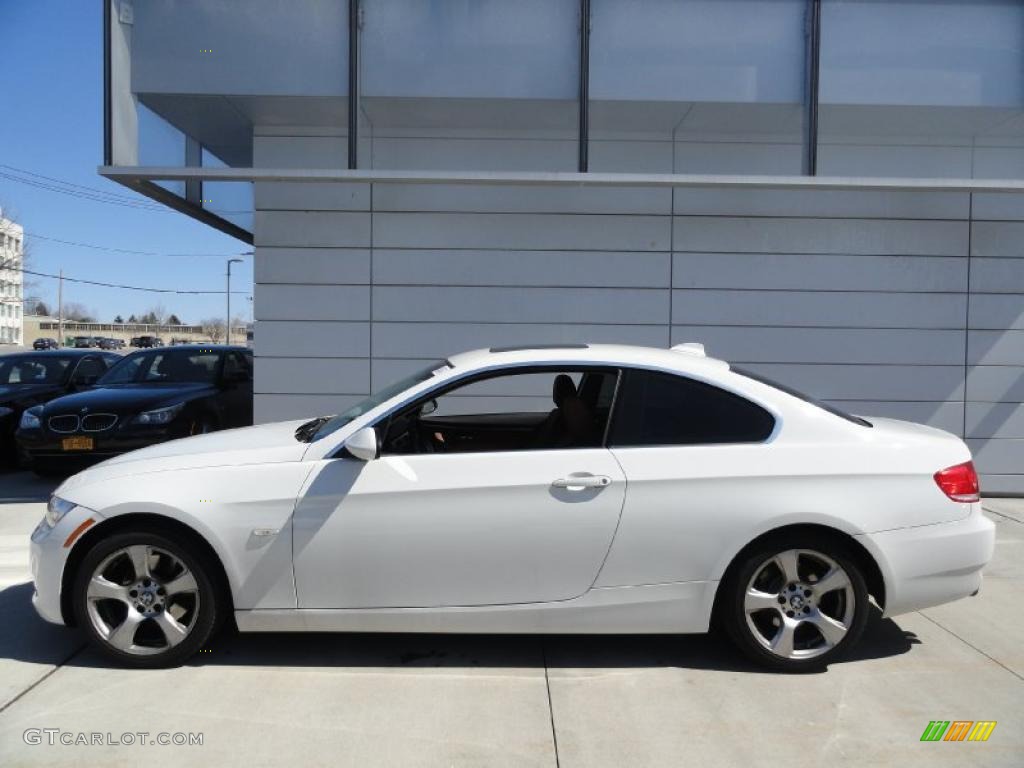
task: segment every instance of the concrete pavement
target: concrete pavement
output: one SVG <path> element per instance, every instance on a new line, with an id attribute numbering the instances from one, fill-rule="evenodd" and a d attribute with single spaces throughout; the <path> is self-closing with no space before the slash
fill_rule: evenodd
<path id="1" fill-rule="evenodd" d="M 891 620 L 874 619 L 856 656 L 820 674 L 790 676 L 765 673 L 750 667 L 718 639 L 706 637 L 503 637 L 384 635 L 275 635 L 223 637 L 183 669 L 138 672 L 111 668 L 85 647 L 78 632 L 45 625 L 31 610 L 27 570 L 27 536 L 43 512 L 42 503 L 0 503 L 0 764 L 5 765 L 207 765 L 527 765 L 562 766 L 681 765 L 930 765 L 1017 766 L 1024 764 L 1024 654 L 1024 502 L 1001 500 L 986 505 L 998 526 L 997 552 L 979 597 Z M 22 734 L 31 727 L 120 735 L 126 732 L 203 732 L 203 745 L 66 746 L 26 745 Z M 919 739 L 929 720 L 995 720 L 999 722 L 988 743 L 921 743 Z"/>

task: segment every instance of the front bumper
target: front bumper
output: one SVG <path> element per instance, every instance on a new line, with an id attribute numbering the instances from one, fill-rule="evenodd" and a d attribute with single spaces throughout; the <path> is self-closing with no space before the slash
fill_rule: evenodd
<path id="1" fill-rule="evenodd" d="M 47 622 L 64 625 L 61 607 L 61 588 L 65 567 L 74 542 L 68 543 L 68 538 L 90 519 L 94 521 L 89 528 L 104 519 L 98 513 L 83 507 L 74 507 L 51 529 L 42 520 L 31 535 L 30 554 L 30 566 L 35 589 L 32 600 L 37 613 Z"/>
<path id="2" fill-rule="evenodd" d="M 995 525 L 981 513 L 981 505 L 977 503 L 967 517 L 953 522 L 934 524 L 861 535 L 856 537 L 869 550 L 881 567 L 886 584 L 885 616 L 894 616 L 942 604 L 975 594 L 981 588 L 982 570 L 992 557 L 995 541 Z"/>
<path id="3" fill-rule="evenodd" d="M 121 428 L 107 432 L 85 433 L 78 432 L 66 435 L 58 435 L 38 430 L 18 430 L 17 441 L 22 454 L 32 461 L 39 460 L 49 463 L 66 463 L 70 466 L 84 466 L 152 445 L 183 437 L 188 435 L 188 425 L 173 423 L 165 427 L 133 427 L 129 429 Z M 65 437 L 92 437 L 94 445 L 93 449 L 64 451 L 62 442 Z"/>

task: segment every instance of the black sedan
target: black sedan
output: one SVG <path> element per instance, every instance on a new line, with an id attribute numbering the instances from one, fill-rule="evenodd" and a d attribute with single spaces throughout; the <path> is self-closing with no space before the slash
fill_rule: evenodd
<path id="1" fill-rule="evenodd" d="M 90 390 L 62 397 L 24 412 L 17 434 L 18 445 L 37 473 L 46 475 L 75 470 L 88 464 L 163 441 L 216 430 L 253 424 L 252 360 L 250 351 L 241 347 L 199 346 L 188 348 L 158 348 L 132 353 L 121 358 Z"/>
<path id="2" fill-rule="evenodd" d="M 15 433 L 24 410 L 91 386 L 116 362 L 122 358 L 118 355 L 94 350 L 79 350 L 68 349 L 10 354 L 0 356 L 0 462 L 12 464 L 16 457 Z"/>
<path id="3" fill-rule="evenodd" d="M 59 349 L 60 346 L 56 339 L 50 338 L 37 338 L 33 343 L 33 349 L 38 350 Z"/>

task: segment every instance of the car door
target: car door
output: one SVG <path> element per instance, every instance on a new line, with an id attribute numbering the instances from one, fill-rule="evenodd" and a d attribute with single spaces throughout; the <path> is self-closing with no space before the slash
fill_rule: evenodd
<path id="1" fill-rule="evenodd" d="M 295 578 L 300 608 L 323 608 L 472 606 L 569 600 L 586 592 L 596 579 L 615 533 L 625 495 L 624 474 L 604 443 L 603 428 L 592 442 L 559 448 L 527 446 L 497 450 L 462 449 L 455 453 L 413 449 L 389 453 L 389 432 L 384 437 L 384 456 L 367 462 L 342 457 L 321 461 L 307 479 L 293 518 Z M 523 399 L 512 399 L 505 412 L 516 422 L 522 419 Z M 546 414 L 551 401 L 532 401 L 540 416 Z M 486 415 L 493 424 L 503 411 L 491 404 Z M 385 431 L 403 416 L 397 413 L 377 428 Z M 419 408 L 430 399 L 411 405 L 411 412 Z"/>

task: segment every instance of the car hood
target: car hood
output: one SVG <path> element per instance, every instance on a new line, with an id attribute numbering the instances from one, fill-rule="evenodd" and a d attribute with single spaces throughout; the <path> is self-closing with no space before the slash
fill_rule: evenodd
<path id="1" fill-rule="evenodd" d="M 117 413 L 138 412 L 176 403 L 215 392 L 216 388 L 211 385 L 202 383 L 183 383 L 181 384 L 133 384 L 105 387 L 101 386 L 64 396 L 51 401 L 44 408 L 43 415 L 48 416 L 66 413 L 76 413 L 85 408 L 92 412 L 110 411 Z"/>
<path id="2" fill-rule="evenodd" d="M 295 420 L 227 430 L 165 442 L 137 450 L 106 460 L 67 479 L 54 493 L 58 494 L 82 485 L 128 475 L 196 468 L 299 461 L 308 447 L 307 443 L 297 441 L 294 436 L 295 429 L 307 420 Z"/>

